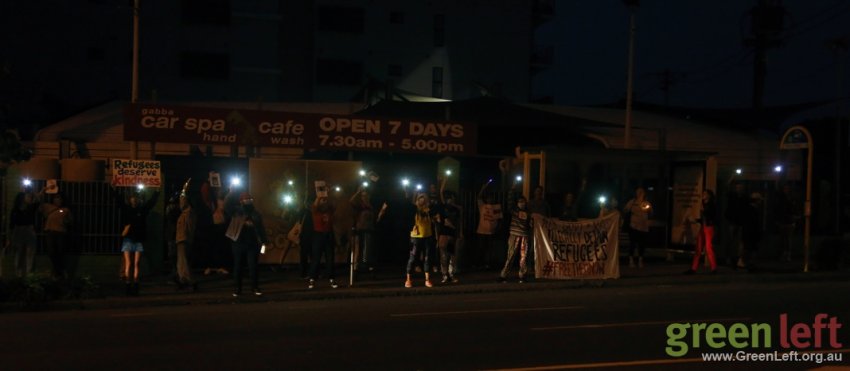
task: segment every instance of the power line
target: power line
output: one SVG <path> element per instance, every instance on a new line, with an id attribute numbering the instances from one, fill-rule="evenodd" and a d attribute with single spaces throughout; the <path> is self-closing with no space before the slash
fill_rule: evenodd
<path id="1" fill-rule="evenodd" d="M 850 6 L 842 11 L 833 13 L 828 17 L 817 23 L 802 29 L 795 33 L 786 34 L 784 37 L 786 39 L 790 39 L 801 35 L 821 27 L 825 25 L 829 22 L 843 15 L 850 13 Z"/>
<path id="2" fill-rule="evenodd" d="M 835 10 L 843 5 L 846 5 L 847 3 L 843 1 L 836 1 L 831 5 L 823 9 L 801 21 L 795 22 L 787 27 L 783 32 L 787 34 L 785 38 L 795 35 L 790 33 L 802 27 L 808 23 L 817 22 L 818 26 L 822 24 L 836 15 Z M 825 20 L 818 19 L 825 15 L 831 15 Z"/>

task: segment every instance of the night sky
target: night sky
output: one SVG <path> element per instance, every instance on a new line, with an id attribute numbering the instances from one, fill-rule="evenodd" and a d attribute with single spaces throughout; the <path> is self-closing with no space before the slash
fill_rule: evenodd
<path id="1" fill-rule="evenodd" d="M 636 12 L 635 101 L 683 107 L 744 108 L 752 106 L 753 48 L 744 46 L 743 39 L 751 37 L 749 12 L 758 0 L 683 1 L 679 0 L 643 0 Z M 575 1 L 556 1 L 556 16 L 536 32 L 537 44 L 554 44 L 556 53 L 552 67 L 535 77 L 533 83 L 533 96 L 551 96 L 556 105 L 604 105 L 622 102 L 625 97 L 629 14 L 622 0 Z M 830 40 L 850 38 L 850 0 L 785 0 L 784 32 L 778 36 L 783 45 L 768 50 L 765 106 L 824 101 L 848 96 L 850 68 L 850 53 L 835 54 L 827 45 Z M 74 93 L 49 85 L 49 66 L 62 63 L 62 57 L 43 49 L 46 57 L 31 65 L 10 65 L 10 56 L 25 54 L 38 56 L 37 46 L 28 46 L 26 50 L 18 50 L 30 36 L 43 40 L 50 35 L 61 35 L 61 28 L 74 23 L 73 18 L 66 18 L 55 15 L 37 17 L 31 22 L 23 22 L 31 29 L 16 33 L 6 27 L 0 41 L 17 39 L 15 43 L 0 42 L 0 91 L 4 106 L 14 99 L 16 107 L 26 107 L 23 101 L 36 101 L 46 108 L 26 109 L 26 114 L 15 112 L 2 120 L 5 125 L 17 125 L 23 119 L 31 121 L 23 130 L 31 135 L 35 126 L 44 126 L 116 97 L 127 100 L 129 93 L 129 64 L 117 68 L 127 68 L 126 78 L 100 94 L 91 94 L 103 98 L 87 105 L 62 101 Z M 130 13 L 125 1 L 114 10 L 115 23 L 129 25 Z M 33 77 L 23 88 L 7 83 L 9 73 Z M 0 20 L 28 16 L 2 11 L 16 8 L 8 3 L 0 8 Z M 669 92 L 665 95 L 661 88 L 665 72 L 669 70 Z M 71 5 L 63 4 L 63 8 L 74 9 Z"/>
<path id="2" fill-rule="evenodd" d="M 676 0 L 642 0 L 636 14 L 635 100 L 664 105 L 664 95 L 660 89 L 660 75 L 668 68 L 674 81 L 670 89 L 669 104 L 673 106 L 712 107 L 750 107 L 752 102 L 753 49 L 744 46 L 743 39 L 750 36 L 750 18 L 746 15 L 757 2 L 752 0 L 685 1 Z M 540 30 L 539 38 L 557 45 L 556 66 L 536 81 L 541 88 L 555 95 L 557 104 L 586 105 L 611 103 L 625 96 L 628 41 L 628 10 L 621 0 L 558 1 L 556 21 Z M 784 45 L 768 51 L 765 106 L 781 105 L 832 99 L 838 95 L 836 58 L 826 44 L 829 39 L 850 37 L 850 2 L 841 0 L 785 0 L 781 2 L 786 11 L 785 30 L 780 36 Z M 850 72 L 848 53 L 844 52 L 839 61 L 844 68 L 843 79 L 844 98 L 850 86 L 847 76 Z"/>

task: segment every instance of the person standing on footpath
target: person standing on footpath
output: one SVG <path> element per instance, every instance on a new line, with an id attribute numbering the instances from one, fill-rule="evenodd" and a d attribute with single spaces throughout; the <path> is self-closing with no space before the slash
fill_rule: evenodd
<path id="1" fill-rule="evenodd" d="M 386 203 L 376 215 L 367 190 L 362 186 L 350 198 L 350 202 L 355 214 L 354 236 L 356 249 L 355 262 L 355 270 L 358 270 L 358 264 L 369 271 L 374 271 L 373 262 L 373 257 L 375 248 L 374 241 L 375 241 L 374 234 L 376 224 L 382 217 L 386 210 Z"/>
<path id="2" fill-rule="evenodd" d="M 301 222 L 300 228 L 297 232 L 297 239 L 299 246 L 299 262 L 301 279 L 309 282 L 312 264 L 311 263 L 313 251 L 312 249 L 313 233 L 313 222 L 311 214 L 311 206 L 306 199 L 307 199 L 306 193 L 304 202 L 300 204 L 296 214 Z"/>
<path id="3" fill-rule="evenodd" d="M 476 233 L 477 250 L 476 252 L 477 258 L 474 264 L 478 264 L 485 269 L 489 269 L 490 263 L 490 256 L 500 219 L 502 218 L 501 206 L 490 193 L 485 194 L 486 188 L 494 181 L 491 179 L 480 188 L 477 201 L 479 216 L 479 221 Z"/>
<path id="4" fill-rule="evenodd" d="M 438 216 L 438 222 L 439 226 L 438 230 L 437 247 L 439 251 L 440 261 L 440 270 L 442 274 L 442 278 L 441 283 L 446 283 L 450 280 L 454 283 L 460 282 L 457 276 L 458 272 L 457 259 L 457 239 L 462 237 L 462 230 L 461 226 L 462 216 L 462 209 L 456 202 L 456 196 L 452 193 L 445 191 L 445 187 L 447 178 L 443 178 L 440 189 L 441 202 L 443 206 L 441 212 Z"/>
<path id="5" fill-rule="evenodd" d="M 523 196 L 518 196 L 513 204 L 510 211 L 511 217 L 509 229 L 508 248 L 505 263 L 500 275 L 499 281 L 503 283 L 507 281 L 507 276 L 514 258 L 518 249 L 520 253 L 519 262 L 519 283 L 524 283 L 525 277 L 527 270 L 526 261 L 528 249 L 528 239 L 531 229 L 531 216 L 527 209 L 527 199 Z"/>
<path id="6" fill-rule="evenodd" d="M 434 238 L 433 227 L 432 223 L 434 215 L 429 204 L 428 198 L 424 193 L 420 193 L 415 196 L 416 211 L 414 217 L 414 223 L 413 228 L 410 233 L 410 243 L 411 247 L 406 270 L 406 276 L 405 287 L 409 288 L 413 287 L 411 276 L 416 261 L 420 255 L 420 251 L 425 253 L 423 255 L 423 268 L 425 279 L 425 286 L 431 288 L 433 285 L 430 279 L 430 263 L 429 258 L 432 254 Z"/>
<path id="7" fill-rule="evenodd" d="M 727 202 L 724 216 L 727 222 L 728 228 L 727 242 L 724 249 L 727 265 L 732 265 L 741 268 L 745 268 L 744 257 L 744 246 L 742 240 L 742 234 L 746 209 L 749 207 L 749 198 L 745 191 L 745 185 L 739 182 L 734 184 L 734 191 L 727 196 Z M 737 263 L 733 263 L 732 256 L 737 256 Z"/>
<path id="8" fill-rule="evenodd" d="M 153 195 L 145 202 L 140 201 L 142 189 L 139 194 L 131 193 L 126 199 L 118 192 L 113 193 L 121 212 L 122 238 L 121 250 L 123 255 L 123 262 L 126 291 L 127 295 L 135 296 L 139 294 L 139 272 L 141 257 L 144 250 L 144 243 L 146 239 L 147 219 L 148 214 L 158 199 L 159 191 L 154 191 Z"/>
<path id="9" fill-rule="evenodd" d="M 232 296 L 237 297 L 242 294 L 243 261 L 247 262 L 248 272 L 252 291 L 255 296 L 263 296 L 259 286 L 258 273 L 258 259 L 268 241 L 261 215 L 254 207 L 253 198 L 248 192 L 243 192 L 239 195 L 238 203 L 233 202 L 235 192 L 231 191 L 224 204 L 225 212 L 230 216 L 230 222 L 225 234 L 232 242 L 231 246 L 234 260 L 233 273 L 235 289 Z"/>
<path id="10" fill-rule="evenodd" d="M 67 246 L 67 234 L 69 229 L 73 222 L 73 216 L 71 212 L 63 203 L 63 197 L 59 194 L 55 194 L 52 198 L 50 203 L 41 203 L 39 209 L 44 218 L 43 231 L 44 229 L 44 242 L 52 264 L 52 273 L 54 278 L 60 279 L 67 278 L 67 273 L 65 267 L 65 257 Z"/>
<path id="11" fill-rule="evenodd" d="M 310 277 L 308 288 L 313 289 L 318 276 L 321 258 L 325 255 L 326 267 L 331 288 L 336 289 L 338 285 L 335 280 L 335 241 L 333 233 L 333 217 L 335 210 L 335 206 L 331 203 L 326 195 L 316 197 L 311 210 L 313 229 L 312 256 L 310 266 Z"/>
<path id="12" fill-rule="evenodd" d="M 628 201 L 623 210 L 630 215 L 628 216 L 629 224 L 629 238 L 630 242 L 629 257 L 629 267 L 635 267 L 635 252 L 637 252 L 637 267 L 644 268 L 644 261 L 643 257 L 648 239 L 649 231 L 649 216 L 652 211 L 651 204 L 646 200 L 644 188 L 638 187 L 635 191 L 635 197 Z"/>
<path id="13" fill-rule="evenodd" d="M 197 218 L 196 230 L 197 240 L 194 244 L 196 253 L 193 263 L 203 270 L 203 275 L 208 276 L 214 273 L 221 275 L 227 275 L 231 273 L 225 268 L 232 265 L 232 250 L 230 241 L 224 236 L 229 224 L 225 207 L 227 196 L 231 194 L 231 189 L 225 193 L 223 187 L 212 187 L 208 180 L 201 183 L 199 194 L 200 202 L 192 203 L 194 212 Z"/>
<path id="14" fill-rule="evenodd" d="M 579 216 L 579 209 L 584 196 L 587 182 L 586 179 L 582 178 L 580 188 L 577 195 L 572 192 L 568 192 L 564 195 L 563 204 L 559 218 L 558 220 L 574 222 L 578 220 Z"/>
<path id="15" fill-rule="evenodd" d="M 10 216 L 10 235 L 6 243 L 7 247 L 14 251 L 14 267 L 16 276 L 20 278 L 24 277 L 30 274 L 32 270 L 36 247 L 36 235 L 34 225 L 37 213 L 37 205 L 35 202 L 35 197 L 31 191 L 27 190 L 17 194 L 15 198 Z M 2 264 L 2 258 L 0 255 L 0 264 Z M 2 272 L 2 267 L 0 267 L 0 272 Z M 0 254 L 4 254 L 1 250 Z"/>
<path id="16" fill-rule="evenodd" d="M 190 204 L 185 192 L 179 196 L 179 205 L 181 212 L 176 222 L 175 234 L 176 250 L 176 268 L 178 280 L 178 289 L 182 289 L 188 285 L 193 291 L 197 291 L 197 285 L 192 278 L 188 255 L 190 254 L 194 239 L 196 224 L 196 216 Z"/>
<path id="17" fill-rule="evenodd" d="M 716 273 L 717 265 L 713 247 L 713 240 L 716 222 L 716 205 L 714 193 L 710 190 L 704 190 L 702 195 L 700 219 L 697 222 L 701 223 L 695 253 L 693 258 L 691 268 L 684 273 L 687 274 L 693 274 L 697 271 L 703 249 L 710 264 L 710 274 Z"/>
<path id="18" fill-rule="evenodd" d="M 165 210 L 165 221 L 164 236 L 166 241 L 169 266 L 169 279 L 175 283 L 180 289 L 180 281 L 178 273 L 177 260 L 177 252 L 176 233 L 177 223 L 180 217 L 181 213 L 179 202 L 180 194 L 173 194 L 168 200 Z M 123 277 L 123 268 L 121 273 Z"/>
<path id="19" fill-rule="evenodd" d="M 533 192 L 532 198 L 528 200 L 527 204 L 528 212 L 533 215 L 535 214 L 540 215 L 544 217 L 549 217 L 551 213 L 551 209 L 549 205 L 545 199 L 545 192 L 543 186 L 537 186 Z"/>
<path id="20" fill-rule="evenodd" d="M 801 218 L 798 205 L 794 200 L 791 193 L 791 186 L 787 184 L 783 186 L 775 204 L 774 213 L 777 216 L 775 222 L 777 226 L 780 256 L 782 260 L 790 262 L 792 257 L 792 240 L 797 221 Z"/>
<path id="21" fill-rule="evenodd" d="M 756 269 L 756 259 L 759 246 L 763 234 L 762 215 L 762 195 L 757 192 L 753 192 L 750 196 L 748 204 L 742 210 L 742 214 L 744 223 L 742 226 L 742 233 L 743 251 L 741 259 L 736 267 L 740 268 L 745 268 L 752 272 Z"/>

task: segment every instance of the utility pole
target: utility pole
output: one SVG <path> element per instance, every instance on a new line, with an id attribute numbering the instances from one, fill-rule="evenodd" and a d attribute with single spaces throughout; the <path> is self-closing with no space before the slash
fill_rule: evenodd
<path id="1" fill-rule="evenodd" d="M 134 0 L 133 5 L 133 27 L 132 64 L 131 91 L 131 104 L 136 104 L 138 100 L 138 75 L 139 53 L 139 22 L 140 0 Z M 137 159 L 138 155 L 138 141 L 131 141 L 130 155 L 131 159 Z"/>
<path id="2" fill-rule="evenodd" d="M 750 19 L 750 32 L 752 36 L 744 40 L 745 46 L 754 48 L 753 87 L 752 105 L 755 110 L 763 108 L 764 88 L 767 72 L 767 50 L 782 45 L 781 33 L 784 28 L 784 19 L 787 13 L 779 0 L 759 0 L 757 5 L 748 12 Z"/>
<path id="3" fill-rule="evenodd" d="M 132 61 L 132 72 L 131 95 L 131 103 L 137 103 L 138 97 L 138 75 L 139 53 L 139 20 L 140 0 L 134 0 L 133 7 L 133 28 Z"/>
<path id="4" fill-rule="evenodd" d="M 624 4 L 628 7 L 630 15 L 629 32 L 628 62 L 627 73 L 626 107 L 626 109 L 624 143 L 624 149 L 630 149 L 631 126 L 632 120 L 632 102 L 634 59 L 634 39 L 636 30 L 635 19 L 635 15 L 636 11 L 639 6 L 639 0 L 623 0 Z"/>
<path id="5" fill-rule="evenodd" d="M 842 153 L 842 144 L 843 132 L 842 128 L 843 84 L 843 68 L 842 57 L 847 53 L 850 43 L 847 36 L 828 40 L 827 47 L 832 50 L 836 67 L 836 79 L 837 83 L 835 141 L 835 151 L 834 158 L 836 162 L 834 171 L 835 183 L 835 213 L 834 234 L 839 235 L 841 231 L 842 198 L 841 175 Z"/>

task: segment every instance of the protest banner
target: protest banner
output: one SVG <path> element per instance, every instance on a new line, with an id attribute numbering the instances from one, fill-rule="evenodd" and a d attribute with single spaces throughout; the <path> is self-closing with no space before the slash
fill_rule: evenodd
<path id="1" fill-rule="evenodd" d="M 549 279 L 606 279 L 619 277 L 619 244 L 618 240 L 620 213 L 613 213 L 597 219 L 590 219 L 573 222 L 562 221 L 555 218 L 546 218 L 539 215 L 534 216 L 535 277 Z"/>

